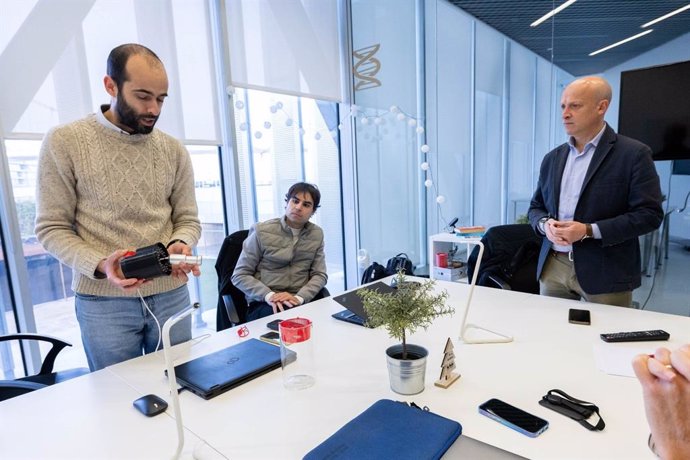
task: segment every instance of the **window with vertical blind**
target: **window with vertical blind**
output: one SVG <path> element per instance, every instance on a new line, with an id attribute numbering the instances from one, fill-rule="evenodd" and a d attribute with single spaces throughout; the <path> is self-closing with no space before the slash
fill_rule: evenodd
<path id="1" fill-rule="evenodd" d="M 344 268 L 340 169 L 336 103 L 248 89 L 237 89 L 234 96 L 234 110 L 240 183 L 243 207 L 242 211 L 246 222 L 262 221 L 285 215 L 285 195 L 291 185 L 303 181 L 316 184 L 321 193 L 321 204 L 311 221 L 323 228 L 325 239 L 325 254 L 329 277 L 327 287 L 332 293 L 344 290 Z"/>
<path id="2" fill-rule="evenodd" d="M 283 216 L 286 192 L 292 184 L 302 181 L 311 182 L 318 186 L 322 195 L 321 206 L 311 220 L 324 229 L 326 258 L 329 276 L 328 287 L 332 293 L 344 290 L 344 268 L 342 210 L 337 104 L 342 99 L 341 78 L 341 48 L 339 26 L 340 0 L 235 0 L 226 3 L 227 23 L 231 81 L 235 89 L 232 97 L 240 183 L 238 187 L 241 199 L 243 221 L 247 224 Z"/>
<path id="3" fill-rule="evenodd" d="M 341 76 L 339 32 L 338 27 L 339 0 L 234 0 L 226 2 L 232 83 L 236 86 L 309 97 L 322 100 L 341 101 Z"/>

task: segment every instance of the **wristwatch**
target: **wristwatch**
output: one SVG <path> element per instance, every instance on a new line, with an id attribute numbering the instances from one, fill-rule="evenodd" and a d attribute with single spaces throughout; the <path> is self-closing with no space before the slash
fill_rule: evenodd
<path id="1" fill-rule="evenodd" d="M 545 235 L 546 235 L 545 229 L 545 225 L 548 220 L 551 217 L 547 216 L 546 217 L 542 217 L 538 222 L 538 227 L 541 232 Z"/>
<path id="2" fill-rule="evenodd" d="M 583 241 L 588 238 L 592 238 L 593 236 L 593 232 L 591 224 L 585 224 L 586 228 L 586 232 L 585 234 L 580 241 Z"/>

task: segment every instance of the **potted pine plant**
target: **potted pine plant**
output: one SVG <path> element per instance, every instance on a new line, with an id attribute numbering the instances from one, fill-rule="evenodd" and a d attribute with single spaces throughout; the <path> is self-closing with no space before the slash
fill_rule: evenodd
<path id="1" fill-rule="evenodd" d="M 446 291 L 436 294 L 434 290 L 435 281 L 429 280 L 422 282 L 408 282 L 403 271 L 399 271 L 394 280 L 396 287 L 395 292 L 383 293 L 365 289 L 358 292 L 368 316 L 368 325 L 372 327 L 384 326 L 392 338 L 397 339 L 402 343 L 389 347 L 386 351 L 391 389 L 397 393 L 407 395 L 417 394 L 424 390 L 424 381 L 428 351 L 421 346 L 407 343 L 407 337 L 421 327 L 426 330 L 436 317 L 454 313 L 454 309 L 446 304 L 448 296 Z"/>

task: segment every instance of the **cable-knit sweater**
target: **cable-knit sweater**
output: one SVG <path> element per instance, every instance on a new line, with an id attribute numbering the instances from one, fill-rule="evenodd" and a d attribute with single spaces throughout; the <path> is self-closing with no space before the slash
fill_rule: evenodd
<path id="1" fill-rule="evenodd" d="M 93 114 L 85 118 L 53 129 L 46 134 L 41 149 L 38 168 L 36 236 L 45 249 L 59 260 L 73 269 L 72 289 L 78 293 L 102 296 L 134 296 L 138 294 L 124 292 L 105 279 L 96 279 L 95 271 L 99 262 L 117 249 L 133 249 L 159 242 L 166 244 L 173 239 L 181 239 L 191 246 L 196 245 L 201 232 L 196 205 L 192 164 L 189 154 L 179 141 L 155 128 L 149 135 L 130 135 L 104 127 Z M 164 276 L 142 286 L 141 293 L 145 296 L 169 291 L 184 284 L 173 277 Z"/>

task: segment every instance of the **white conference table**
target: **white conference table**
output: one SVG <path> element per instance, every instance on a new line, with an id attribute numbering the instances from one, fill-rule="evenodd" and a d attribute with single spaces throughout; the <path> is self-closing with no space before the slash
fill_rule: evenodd
<path id="1" fill-rule="evenodd" d="M 27 459 L 144 459 L 167 458 L 171 457 L 169 446 L 176 432 L 175 420 L 167 416 L 147 418 L 135 410 L 131 403 L 141 395 L 138 391 L 106 369 L 91 374 L 4 401 L 0 403 L 0 460 Z M 190 443 L 207 448 L 199 438 L 187 431 L 186 436 Z"/>
<path id="2" fill-rule="evenodd" d="M 658 346 L 676 347 L 690 341 L 690 318 L 476 287 L 468 321 L 514 336 L 513 343 L 465 345 L 457 338 L 469 285 L 439 281 L 436 287 L 448 290 L 456 315 L 438 319 L 428 330 L 415 333 L 408 340 L 429 349 L 425 391 L 415 396 L 400 396 L 389 389 L 384 349 L 395 343 L 383 329 L 371 330 L 333 319 L 330 315 L 343 308 L 329 298 L 281 314 L 277 317 L 305 316 L 314 322 L 315 355 L 318 365 L 316 386 L 299 392 L 283 389 L 281 370 L 276 370 L 208 401 L 184 390 L 180 395 L 183 422 L 187 430 L 186 448 L 207 444 L 228 458 L 297 459 L 380 398 L 410 401 L 461 423 L 465 435 L 533 459 L 586 458 L 654 459 L 647 446 L 648 429 L 638 382 L 634 378 L 609 375 L 596 368 L 595 353 L 615 351 L 622 353 L 651 352 Z M 132 399 L 151 392 L 169 400 L 162 352 L 121 363 L 94 374 L 0 404 L 0 458 L 14 458 L 4 455 L 9 442 L 22 446 L 11 446 L 13 456 L 29 458 L 66 457 L 73 447 L 77 459 L 92 446 L 90 458 L 169 458 L 176 448 L 176 435 L 170 407 L 165 415 L 148 419 L 131 408 Z M 490 398 L 498 398 L 548 420 L 551 428 L 537 438 L 531 439 L 477 413 L 477 406 Z M 604 432 L 590 432 L 575 422 L 537 404 L 542 395 L 555 388 L 598 405 L 607 424 Z M 174 348 L 177 364 L 242 341 L 233 328 Z M 13 428 L 9 419 L 20 415 L 58 419 L 58 424 L 50 446 L 20 442 L 19 432 L 25 432 L 24 439 L 35 435 L 33 430 Z M 599 339 L 599 333 L 660 328 L 672 334 L 669 342 L 606 344 Z M 439 375 L 446 338 L 454 340 L 457 370 L 463 377 L 446 390 L 433 386 Z M 566 314 L 571 307 L 591 309 L 592 326 L 570 325 Z M 265 324 L 273 318 L 266 318 L 247 324 L 251 339 L 267 331 Z M 98 399 L 103 390 L 96 381 L 106 382 L 120 393 Z M 87 414 L 88 432 L 78 431 L 76 417 Z M 60 394 L 69 401 L 54 400 L 49 394 Z M 445 457 L 455 458 L 453 447 Z M 105 419 L 103 429 L 94 424 Z M 138 449 L 143 442 L 147 455 Z"/>

